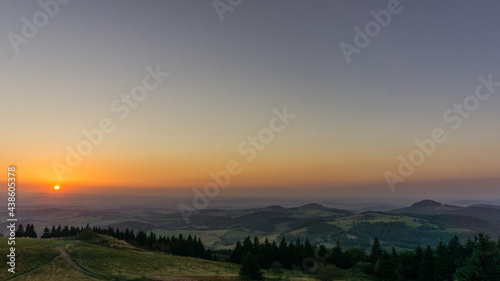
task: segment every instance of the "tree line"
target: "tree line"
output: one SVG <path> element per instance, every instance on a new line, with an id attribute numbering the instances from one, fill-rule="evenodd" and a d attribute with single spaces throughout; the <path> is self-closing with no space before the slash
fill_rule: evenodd
<path id="1" fill-rule="evenodd" d="M 262 244 L 256 236 L 253 240 L 248 237 L 242 243 L 238 243 L 229 258 L 230 262 L 243 263 L 241 275 L 249 277 L 253 279 L 261 277 L 260 269 L 278 269 L 282 268 L 308 271 L 316 274 L 316 279 L 328 281 L 343 277 L 344 273 L 357 274 L 362 274 L 380 281 L 393 281 L 412 280 L 416 281 L 469 280 L 500 280 L 500 239 L 496 242 L 491 240 L 487 235 L 480 233 L 471 238 L 469 237 L 463 246 L 456 235 L 447 243 L 440 242 L 434 250 L 429 246 L 423 248 L 419 246 L 414 250 L 397 251 L 393 247 L 391 251 L 387 251 L 382 248 L 379 240 L 375 238 L 369 252 L 359 247 L 355 247 L 343 250 L 339 242 L 334 247 L 328 249 L 324 245 L 312 246 L 307 239 L 303 244 L 299 241 L 288 243 L 283 237 L 279 245 L 275 242 L 270 243 L 266 238 Z"/>
<path id="2" fill-rule="evenodd" d="M 37 234 L 35 230 L 35 228 L 33 224 L 27 224 L 26 229 L 24 228 L 22 224 L 20 224 L 17 229 L 15 233 L 15 237 L 24 237 L 37 238 Z"/>
<path id="3" fill-rule="evenodd" d="M 88 224 L 86 227 L 63 226 L 59 225 L 56 227 L 54 226 L 50 229 L 46 226 L 41 237 L 42 238 L 62 238 L 66 237 L 77 236 L 85 232 L 90 232 L 110 236 L 124 241 L 134 246 L 149 250 L 158 251 L 181 256 L 186 256 L 211 260 L 215 258 L 212 254 L 211 250 L 206 247 L 199 237 L 188 235 L 186 239 L 181 233 L 177 236 L 166 237 L 161 235 L 157 236 L 154 232 L 149 232 L 149 234 L 141 230 L 135 234 L 133 229 L 119 230 L 121 229 L 111 227 L 103 228 L 95 226 L 91 228 Z"/>
<path id="4" fill-rule="evenodd" d="M 275 241 L 271 242 L 266 238 L 262 244 L 256 236 L 253 240 L 249 236 L 241 243 L 238 241 L 229 258 L 230 262 L 241 264 L 247 255 L 249 253 L 255 257 L 261 269 L 268 269 L 273 266 L 278 267 L 280 266 L 285 269 L 296 269 L 301 265 L 303 260 L 309 257 L 314 257 L 317 246 L 313 246 L 307 238 L 303 243 L 298 238 L 295 243 L 293 242 L 288 243 L 284 237 L 282 239 L 279 245 Z M 318 255 L 323 256 L 326 254 L 326 248 L 321 244 Z"/>

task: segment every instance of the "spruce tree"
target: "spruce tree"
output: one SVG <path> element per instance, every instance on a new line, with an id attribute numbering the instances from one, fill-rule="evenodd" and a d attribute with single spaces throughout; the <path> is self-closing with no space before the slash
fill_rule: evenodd
<path id="1" fill-rule="evenodd" d="M 30 237 L 37 238 L 32 236 L 34 236 L 34 226 L 30 225 L 32 224 L 27 224 L 25 231 L 25 235 L 23 236 Z"/>
<path id="2" fill-rule="evenodd" d="M 392 261 L 391 257 L 387 252 L 383 251 L 380 258 L 377 262 L 375 266 L 375 275 L 378 281 L 393 281 L 398 280 L 397 270 L 396 267 Z"/>
<path id="3" fill-rule="evenodd" d="M 244 256 L 243 257 L 244 251 L 243 253 L 243 248 L 240 242 L 238 241 L 236 245 L 234 250 L 231 253 L 230 258 L 229 256 L 229 261 L 234 263 L 241 264 L 243 260 Z"/>
<path id="4" fill-rule="evenodd" d="M 55 232 L 57 232 L 55 226 L 53 225 L 51 229 L 50 236 L 51 237 L 57 237 L 57 233 Z"/>
<path id="5" fill-rule="evenodd" d="M 452 263 L 452 258 L 446 246 L 440 241 L 436 249 L 434 257 L 435 271 L 435 280 L 452 280 L 453 275 L 454 271 Z"/>
<path id="6" fill-rule="evenodd" d="M 28 234 L 27 233 L 28 237 L 34 238 L 37 238 L 38 237 L 35 229 L 34 224 L 31 224 L 29 233 Z"/>
<path id="7" fill-rule="evenodd" d="M 62 237 L 62 228 L 60 224 L 59 224 L 56 230 L 56 237 Z"/>
<path id="8" fill-rule="evenodd" d="M 377 262 L 380 258 L 382 254 L 382 251 L 380 243 L 377 237 L 375 237 L 375 238 L 372 245 L 371 252 L 369 259 L 369 260 L 372 264 L 376 264 Z"/>
<path id="9" fill-rule="evenodd" d="M 345 260 L 342 250 L 341 245 L 337 240 L 336 245 L 332 250 L 331 255 L 328 257 L 327 262 L 334 265 L 339 268 L 345 268 Z"/>
<path id="10" fill-rule="evenodd" d="M 456 279 L 461 281 L 500 280 L 500 251 L 495 242 L 491 241 L 487 235 L 480 233 L 475 238 L 473 250 L 472 254 L 467 260 L 464 266 L 460 267 L 455 274 Z"/>
<path id="11" fill-rule="evenodd" d="M 262 280 L 263 276 L 257 261 L 253 255 L 249 252 L 246 256 L 244 260 L 241 268 L 239 274 L 244 280 Z"/>
<path id="12" fill-rule="evenodd" d="M 24 228 L 22 224 L 20 224 L 17 229 L 15 233 L 15 237 L 24 237 L 26 233 L 25 232 Z"/>
<path id="13" fill-rule="evenodd" d="M 459 239 L 457 235 L 455 235 L 449 242 L 447 246 L 450 262 L 451 267 L 450 270 L 453 274 L 460 266 L 462 266 L 465 260 L 464 257 L 464 248 L 460 243 Z"/>
<path id="14" fill-rule="evenodd" d="M 423 251 L 421 259 L 419 274 L 419 280 L 426 281 L 435 279 L 434 278 L 434 256 L 433 250 L 429 247 L 431 246 L 427 246 L 427 248 Z"/>
<path id="15" fill-rule="evenodd" d="M 45 227 L 45 228 L 41 237 L 42 238 L 50 238 L 50 231 L 48 227 Z"/>

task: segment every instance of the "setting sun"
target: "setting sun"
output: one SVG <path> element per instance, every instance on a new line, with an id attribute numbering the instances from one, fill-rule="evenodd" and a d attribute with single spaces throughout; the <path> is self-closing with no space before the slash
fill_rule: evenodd
<path id="1" fill-rule="evenodd" d="M 55 191 L 56 190 L 59 190 L 61 188 L 58 186 L 54 186 Z"/>

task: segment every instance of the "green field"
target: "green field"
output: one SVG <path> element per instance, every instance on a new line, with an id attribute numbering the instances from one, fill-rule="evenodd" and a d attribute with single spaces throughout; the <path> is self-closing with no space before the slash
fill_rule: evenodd
<path id="1" fill-rule="evenodd" d="M 361 223 L 391 222 L 405 222 L 406 226 L 414 228 L 420 226 L 426 222 L 412 217 L 400 215 L 381 214 L 377 213 L 365 213 L 363 214 L 346 217 L 336 219 L 329 222 L 329 224 L 335 225 L 341 228 L 346 231 L 350 229 L 353 225 Z"/>

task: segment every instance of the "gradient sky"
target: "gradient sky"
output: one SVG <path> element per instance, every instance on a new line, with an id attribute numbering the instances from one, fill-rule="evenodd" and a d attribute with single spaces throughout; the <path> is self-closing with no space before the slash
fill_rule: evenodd
<path id="1" fill-rule="evenodd" d="M 165 189 L 202 187 L 211 180 L 207 173 L 224 169 L 228 160 L 237 160 L 244 171 L 231 179 L 231 187 L 252 194 L 268 188 L 292 189 L 299 194 L 312 190 L 360 194 L 360 190 L 392 196 L 384 177 L 386 171 L 397 172 L 398 156 L 407 157 L 416 147 L 413 140 L 428 138 L 434 128 L 442 128 L 448 137 L 405 182 L 397 185 L 395 195 L 407 191 L 456 196 L 457 189 L 476 197 L 500 196 L 500 87 L 455 131 L 441 116 L 474 92 L 480 75 L 500 82 L 500 40 L 498 31 L 500 7 L 499 1 L 401 1 L 402 11 L 391 18 L 391 22 L 348 64 L 339 47 L 340 42 L 352 44 L 356 26 L 362 29 L 373 18 L 369 11 L 387 9 L 387 1 L 284 1 L 245 0 L 220 20 L 211 1 L 104 1 L 74 0 L 61 6 L 57 14 L 15 54 L 8 37 L 10 32 L 22 35 L 23 16 L 30 20 L 42 8 L 34 1 L 0 1 L 0 47 L 1 111 L 0 166 L 17 165 L 22 186 L 26 192 L 48 192 L 58 183 L 65 192 L 96 193 L 135 188 Z M 83 139 L 82 130 L 96 128 L 102 118 L 110 118 L 117 127 L 70 173 L 66 173 L 61 181 L 53 171 L 52 162 L 65 163 L 66 146 L 74 147 Z M 236 150 L 239 144 L 269 125 L 274 108 L 285 108 L 297 117 L 250 163 Z M 109 109 L 112 102 L 143 82 L 147 66 L 156 67 L 171 74 L 123 121 Z"/>

